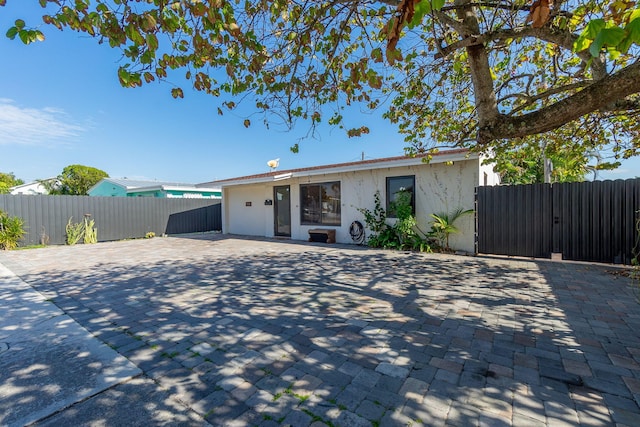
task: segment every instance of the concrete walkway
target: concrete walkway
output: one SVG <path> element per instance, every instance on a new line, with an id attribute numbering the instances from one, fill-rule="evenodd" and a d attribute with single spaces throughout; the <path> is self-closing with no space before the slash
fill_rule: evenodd
<path id="1" fill-rule="evenodd" d="M 184 238 L 164 238 L 4 252 L 0 256 L 0 308 L 0 425 L 79 425 L 350 426 L 575 426 L 640 425 L 640 311 L 628 279 L 609 273 L 604 266 L 377 251 L 355 247 L 233 238 L 215 234 Z"/>

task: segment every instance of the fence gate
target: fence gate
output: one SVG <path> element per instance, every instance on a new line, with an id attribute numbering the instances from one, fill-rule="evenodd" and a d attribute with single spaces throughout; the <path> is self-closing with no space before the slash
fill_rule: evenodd
<path id="1" fill-rule="evenodd" d="M 476 191 L 477 235 L 477 252 L 481 253 L 544 258 L 550 258 L 552 253 L 561 253 L 563 259 L 571 260 L 629 264 L 634 256 L 634 246 L 638 238 L 636 226 L 640 208 L 640 179 L 585 182 L 579 183 L 543 184 L 485 187 L 478 187 Z"/>

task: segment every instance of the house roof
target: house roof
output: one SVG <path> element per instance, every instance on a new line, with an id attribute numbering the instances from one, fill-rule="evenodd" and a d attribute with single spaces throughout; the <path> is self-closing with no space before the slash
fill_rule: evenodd
<path id="1" fill-rule="evenodd" d="M 9 188 L 9 192 L 16 195 L 19 191 L 31 188 L 37 189 L 41 189 L 45 190 L 43 194 L 47 193 L 42 183 L 42 182 L 53 181 L 58 178 L 54 177 L 52 178 L 48 178 L 40 180 L 30 182 L 14 186 Z"/>
<path id="2" fill-rule="evenodd" d="M 156 181 L 136 180 L 124 178 L 104 178 L 103 181 L 108 182 L 123 187 L 127 189 L 131 189 L 147 187 L 169 186 L 188 187 L 193 186 L 193 184 L 179 183 L 172 182 Z"/>
<path id="3" fill-rule="evenodd" d="M 294 169 L 273 171 L 264 173 L 220 180 L 199 184 L 196 186 L 224 186 L 240 184 L 246 184 L 288 179 L 295 176 L 310 176 L 331 173 L 349 172 L 358 170 L 375 169 L 423 164 L 428 155 L 425 154 L 412 157 L 406 156 L 402 156 L 374 159 L 359 161 Z M 480 158 L 477 154 L 471 153 L 466 149 L 453 149 L 432 154 L 432 158 L 429 163 L 442 163 L 450 161 L 456 161 Z"/>
<path id="4" fill-rule="evenodd" d="M 167 190 L 180 191 L 195 191 L 199 192 L 206 191 L 220 191 L 220 187 L 197 186 L 193 184 L 158 181 L 135 180 L 123 178 L 104 178 L 93 187 L 94 188 L 104 181 L 125 188 L 126 192 L 142 191 Z"/>

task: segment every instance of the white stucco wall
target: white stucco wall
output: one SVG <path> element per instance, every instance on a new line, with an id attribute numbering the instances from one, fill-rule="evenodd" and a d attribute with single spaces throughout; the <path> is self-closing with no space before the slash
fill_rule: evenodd
<path id="1" fill-rule="evenodd" d="M 479 181 L 477 184 L 481 186 L 492 186 L 500 184 L 500 177 L 498 173 L 494 172 L 494 163 L 481 164 L 487 161 L 487 157 L 481 157 L 479 169 L 480 167 Z"/>
<path id="2" fill-rule="evenodd" d="M 256 184 L 223 186 L 223 232 L 234 234 L 274 237 L 274 223 L 273 206 L 264 205 L 265 199 L 273 199 L 273 187 L 277 185 L 289 185 L 291 197 L 291 215 L 292 229 L 291 238 L 295 240 L 308 240 L 308 230 L 314 228 L 336 228 L 336 240 L 341 243 L 353 243 L 349 234 L 350 224 L 357 219 L 365 225 L 363 216 L 357 208 L 373 209 L 375 191 L 379 190 L 383 207 L 386 202 L 386 177 L 415 175 L 416 217 L 420 228 L 426 232 L 430 227 L 431 213 L 449 212 L 458 208 L 474 209 L 474 187 L 483 184 L 484 177 L 478 159 L 455 161 L 452 166 L 441 163 L 408 166 L 306 176 L 296 176 L 286 180 Z M 330 182 L 341 181 L 341 223 L 340 227 L 319 225 L 309 226 L 300 224 L 300 184 Z M 451 236 L 451 248 L 474 252 L 474 215 L 468 215 L 455 222 L 462 233 Z M 251 202 L 251 207 L 246 206 L 246 202 Z"/>
<path id="3" fill-rule="evenodd" d="M 223 189 L 223 229 L 225 233 L 259 236 L 265 236 L 266 224 L 267 219 L 264 217 L 271 212 L 264 204 L 265 197 L 264 196 L 267 186 L 263 184 L 258 185 L 240 186 L 231 189 L 227 188 Z M 248 202 L 252 205 L 247 206 Z"/>

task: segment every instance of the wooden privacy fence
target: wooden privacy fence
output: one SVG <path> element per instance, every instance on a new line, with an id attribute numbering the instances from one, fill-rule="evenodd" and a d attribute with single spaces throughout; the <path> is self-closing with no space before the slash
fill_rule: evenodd
<path id="1" fill-rule="evenodd" d="M 561 253 L 563 259 L 609 263 L 630 264 L 634 256 L 634 250 L 638 237 L 636 225 L 640 208 L 640 179 L 572 183 L 479 187 L 476 191 L 477 231 L 477 253 L 550 258 L 552 253 Z"/>
<path id="2" fill-rule="evenodd" d="M 39 244 L 45 235 L 49 244 L 65 244 L 66 226 L 70 217 L 74 223 L 81 222 L 88 213 L 98 229 L 98 241 L 109 241 L 144 237 L 149 231 L 158 235 L 167 234 L 178 234 L 221 230 L 221 200 L 201 199 L 182 199 L 140 197 L 134 198 L 122 197 L 56 196 L 42 195 L 0 195 L 0 210 L 23 219 L 27 233 L 21 242 L 21 246 Z"/>

